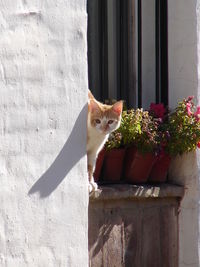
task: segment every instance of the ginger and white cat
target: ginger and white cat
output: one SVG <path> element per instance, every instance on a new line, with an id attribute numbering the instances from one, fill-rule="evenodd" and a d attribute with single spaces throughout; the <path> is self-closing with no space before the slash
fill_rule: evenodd
<path id="1" fill-rule="evenodd" d="M 110 133 L 117 129 L 120 125 L 123 106 L 123 102 L 119 101 L 112 105 L 103 104 L 96 100 L 90 91 L 88 93 L 88 107 L 87 130 L 87 152 L 88 168 L 89 188 L 89 192 L 97 190 L 97 185 L 94 181 L 93 174 L 95 167 L 96 161 L 98 154 L 103 147 L 108 138 Z"/>

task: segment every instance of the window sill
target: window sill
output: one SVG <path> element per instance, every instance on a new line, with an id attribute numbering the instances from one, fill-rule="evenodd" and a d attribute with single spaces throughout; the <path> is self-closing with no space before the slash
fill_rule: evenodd
<path id="1" fill-rule="evenodd" d="M 182 198 L 184 195 L 184 188 L 185 187 L 172 184 L 168 184 L 164 183 L 166 184 L 156 185 L 140 185 L 120 184 L 100 185 L 97 191 L 90 193 L 90 201 L 101 201 L 112 200 L 133 199 L 137 199 L 158 198 Z"/>

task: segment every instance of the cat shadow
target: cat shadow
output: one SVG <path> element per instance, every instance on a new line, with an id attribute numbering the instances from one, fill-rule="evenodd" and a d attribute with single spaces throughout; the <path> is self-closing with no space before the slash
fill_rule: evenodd
<path id="1" fill-rule="evenodd" d="M 83 137 L 83 132 L 86 131 L 86 125 L 87 103 L 81 111 L 77 119 L 76 120 L 73 128 L 68 139 L 60 152 L 52 164 L 42 176 L 36 182 L 29 191 L 28 194 L 30 195 L 38 192 L 41 198 L 45 198 L 49 196 L 59 185 L 67 175 L 70 171 L 76 164 L 86 153 L 86 141 Z"/>

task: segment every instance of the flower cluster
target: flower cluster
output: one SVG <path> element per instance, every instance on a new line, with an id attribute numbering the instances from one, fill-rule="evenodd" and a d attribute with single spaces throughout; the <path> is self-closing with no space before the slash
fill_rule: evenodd
<path id="1" fill-rule="evenodd" d="M 164 108 L 164 104 L 160 103 L 160 104 L 151 103 L 149 113 L 150 111 L 150 115 L 151 113 L 153 117 L 158 118 L 162 120 L 163 120 L 165 115 L 166 115 L 166 111 L 167 113 L 165 106 Z"/>
<path id="2" fill-rule="evenodd" d="M 136 135 L 135 140 L 135 144 L 134 144 L 140 152 L 144 153 L 151 152 L 157 153 L 158 148 L 159 144 L 159 133 L 158 129 L 160 124 L 160 120 L 154 119 L 154 117 L 150 115 L 151 114 L 147 111 L 145 111 L 141 110 L 142 119 L 141 122 L 141 131 L 140 133 Z"/>
<path id="3" fill-rule="evenodd" d="M 109 137 L 108 141 L 106 142 L 105 147 L 108 151 L 109 150 L 116 148 L 120 148 L 122 145 L 122 135 L 119 131 L 115 130 L 117 131 L 112 132 Z"/>
<path id="4" fill-rule="evenodd" d="M 163 128 L 169 131 L 170 137 L 166 144 L 166 150 L 169 154 L 173 155 L 182 154 L 196 149 L 196 147 L 200 147 L 200 107 L 196 107 L 193 100 L 194 98 L 193 96 L 189 96 L 187 99 L 183 99 L 183 101 L 179 102 L 177 108 L 172 112 L 168 116 L 168 120 L 165 124 Z"/>

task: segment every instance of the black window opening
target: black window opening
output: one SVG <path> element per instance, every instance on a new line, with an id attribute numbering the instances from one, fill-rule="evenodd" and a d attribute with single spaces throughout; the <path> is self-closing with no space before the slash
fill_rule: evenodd
<path id="1" fill-rule="evenodd" d="M 88 14 L 88 63 L 89 87 L 97 99 L 103 102 L 107 99 L 124 99 L 128 108 L 133 107 L 142 107 L 147 101 L 149 95 L 153 101 L 157 103 L 161 102 L 168 106 L 168 40 L 167 1 L 157 0 L 88 0 L 87 4 Z M 148 70 L 153 76 L 153 85 L 148 89 L 148 76 Z M 148 6 L 150 2 L 152 3 L 151 10 L 152 13 L 150 18 L 145 17 L 148 10 Z M 151 65 L 147 59 L 150 54 L 153 65 L 150 71 L 146 65 Z M 148 36 L 150 36 L 151 44 L 146 46 L 148 42 Z M 149 18 L 152 23 L 148 32 Z M 150 48 L 153 46 L 152 52 Z"/>

